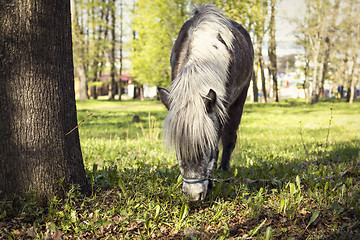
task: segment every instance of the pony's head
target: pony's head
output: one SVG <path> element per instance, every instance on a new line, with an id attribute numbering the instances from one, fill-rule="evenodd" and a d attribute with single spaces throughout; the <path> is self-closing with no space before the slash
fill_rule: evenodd
<path id="1" fill-rule="evenodd" d="M 216 106 L 216 94 L 211 88 L 206 96 L 190 98 L 186 101 L 176 102 L 172 96 L 172 93 L 165 89 L 159 88 L 160 99 L 169 111 L 164 123 L 164 136 L 165 144 L 169 145 L 175 149 L 181 173 L 183 177 L 183 183 L 182 190 L 185 195 L 189 196 L 190 200 L 195 201 L 204 200 L 207 194 L 212 171 L 216 164 L 218 156 L 218 132 L 220 120 L 215 112 Z"/>

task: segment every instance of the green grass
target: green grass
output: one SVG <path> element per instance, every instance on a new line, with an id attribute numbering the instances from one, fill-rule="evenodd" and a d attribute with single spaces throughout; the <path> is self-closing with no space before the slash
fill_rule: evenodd
<path id="1" fill-rule="evenodd" d="M 217 182 L 205 202 L 198 204 L 189 203 L 181 192 L 181 178 L 174 155 L 164 151 L 161 140 L 162 122 L 166 115 L 166 109 L 158 101 L 111 101 L 90 101 L 78 104 L 78 121 L 93 113 L 79 127 L 82 150 L 88 178 L 94 193 L 88 197 L 81 196 L 76 188 L 72 189 L 65 200 L 51 199 L 46 209 L 37 206 L 35 198 L 19 199 L 15 201 L 2 201 L 0 205 L 4 210 L 0 217 L 0 237 L 11 239 L 31 237 L 40 238 L 50 235 L 61 234 L 68 238 L 131 239 L 182 239 L 347 239 L 360 237 L 360 102 L 349 105 L 343 102 L 329 101 L 309 106 L 299 100 L 291 100 L 278 103 L 260 104 L 246 104 L 241 125 L 238 132 L 238 142 L 232 157 L 230 172 L 216 171 L 213 176 L 220 179 L 235 178 L 237 182 Z M 140 123 L 132 122 L 134 114 L 140 117 Z"/>

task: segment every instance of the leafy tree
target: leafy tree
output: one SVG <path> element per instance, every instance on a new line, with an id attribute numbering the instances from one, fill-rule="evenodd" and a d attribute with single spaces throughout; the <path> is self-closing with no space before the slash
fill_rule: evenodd
<path id="1" fill-rule="evenodd" d="M 339 13 L 340 0 L 331 1 L 329 0 L 320 0 L 310 1 L 306 0 L 307 9 L 305 19 L 299 23 L 299 30 L 301 34 L 299 34 L 299 42 L 305 49 L 305 56 L 307 59 L 307 66 L 310 70 L 310 61 L 312 64 L 311 73 L 312 77 L 312 86 L 311 103 L 313 104 L 319 101 L 320 94 L 323 88 L 324 81 L 327 74 L 328 64 L 330 60 L 330 54 L 335 41 L 334 36 L 336 29 L 337 18 Z"/>
<path id="2" fill-rule="evenodd" d="M 188 10 L 192 8 L 192 4 L 205 4 L 208 2 L 203 0 L 187 1 L 183 0 L 177 1 L 158 1 L 141 0 L 137 2 L 133 15 L 133 28 L 135 35 L 131 45 L 133 49 L 131 58 L 133 66 L 133 74 L 139 84 L 150 83 L 153 85 L 168 85 L 170 80 L 170 66 L 169 62 L 172 46 L 182 25 L 190 15 Z M 256 67 L 260 66 L 260 72 L 263 80 L 262 89 L 266 96 L 264 67 L 261 49 L 263 39 L 266 32 L 267 12 L 267 0 L 251 0 L 252 3 L 232 0 L 217 1 L 214 2 L 219 8 L 223 9 L 228 17 L 242 24 L 249 32 L 256 47 Z M 254 83 L 256 94 L 257 98 L 257 89 Z"/>
<path id="3" fill-rule="evenodd" d="M 87 83 L 89 83 L 90 90 L 90 94 L 95 100 L 97 97 L 100 89 L 103 85 L 101 78 L 103 72 L 110 73 L 111 77 L 109 84 L 110 99 L 112 99 L 116 89 L 115 82 L 115 75 L 116 71 L 115 66 L 115 54 L 116 48 L 115 27 L 116 11 L 115 0 L 72 0 L 73 12 L 73 30 L 74 52 L 74 61 L 76 72 L 80 79 L 80 85 L 81 89 L 80 94 L 80 99 L 86 100 L 85 94 L 87 94 Z M 106 68 L 107 63 L 110 63 L 111 68 Z"/>
<path id="4" fill-rule="evenodd" d="M 39 0 L 31 0 L 27 1 L 0 1 L 1 12 L 0 17 L 0 31 L 3 35 L 0 39 L 0 139 L 0 194 L 22 194 L 29 191 L 36 191 L 42 199 L 57 195 L 62 196 L 70 184 L 77 184 L 83 187 L 87 186 L 79 139 L 78 131 L 69 132 L 77 125 L 76 105 L 75 100 L 71 32 L 70 1 L 56 0 L 51 1 Z"/>
<path id="5" fill-rule="evenodd" d="M 360 11 L 360 1 L 356 0 L 344 0 L 343 15 L 342 20 L 340 24 L 341 34 L 340 38 L 342 43 L 343 43 L 340 49 L 345 63 L 345 72 L 350 72 L 347 75 L 347 80 L 345 83 L 347 86 L 347 102 L 351 103 L 353 102 L 354 94 L 356 83 L 356 73 L 359 68 L 359 56 L 360 34 L 360 21 L 359 17 Z"/>
<path id="6" fill-rule="evenodd" d="M 152 85 L 165 86 L 170 84 L 171 71 L 169 62 L 173 43 L 182 25 L 188 16 L 186 13 L 186 1 L 184 0 L 167 1 L 157 0 L 139 0 L 136 4 L 133 16 L 133 22 L 132 26 L 133 30 L 136 34 L 131 44 L 133 50 L 131 56 L 134 77 L 137 82 L 141 84 L 149 83 Z"/>
<path id="7" fill-rule="evenodd" d="M 258 78 L 257 74 L 260 72 L 261 77 L 262 81 L 262 97 L 265 102 L 267 102 L 267 98 L 266 83 L 264 71 L 264 65 L 262 51 L 263 40 L 265 35 L 267 31 L 267 23 L 268 13 L 267 9 L 268 1 L 266 0 L 255 0 L 253 4 L 251 4 L 252 8 L 251 17 L 254 22 L 252 32 L 253 30 L 253 38 L 255 54 L 254 65 L 254 85 L 255 87 Z M 259 94 L 258 93 L 258 89 L 254 87 L 254 99 L 255 101 L 255 95 Z"/>
<path id="8" fill-rule="evenodd" d="M 324 35 L 323 45 L 322 64 L 320 70 L 320 74 L 319 78 L 320 84 L 320 93 L 324 93 L 324 86 L 325 78 L 327 77 L 328 69 L 328 64 L 330 60 L 330 55 L 334 45 L 335 37 L 337 26 L 337 21 L 339 13 L 340 5 L 341 0 L 335 0 L 335 1 L 331 6 L 331 14 L 329 15 L 328 22 L 326 31 Z"/>

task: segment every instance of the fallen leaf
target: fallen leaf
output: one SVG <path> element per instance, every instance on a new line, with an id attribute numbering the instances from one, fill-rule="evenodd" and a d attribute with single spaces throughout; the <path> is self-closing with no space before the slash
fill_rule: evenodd
<path id="1" fill-rule="evenodd" d="M 56 230 L 56 232 L 53 238 L 53 240 L 61 240 L 63 235 L 63 234 L 60 230 Z"/>
<path id="2" fill-rule="evenodd" d="M 162 233 L 166 233 L 167 232 L 167 228 L 163 226 L 160 227 L 160 232 Z"/>
<path id="3" fill-rule="evenodd" d="M 188 237 L 197 235 L 198 231 L 197 233 L 197 230 L 193 227 L 192 226 L 187 228 L 184 230 L 184 235 Z"/>
<path id="4" fill-rule="evenodd" d="M 26 234 L 24 230 L 23 229 L 19 230 L 17 229 L 13 231 L 13 234 L 16 236 L 24 236 Z"/>
<path id="5" fill-rule="evenodd" d="M 36 237 L 36 233 L 34 229 L 34 227 L 31 227 L 26 230 L 26 235 L 32 238 L 35 238 Z"/>
<path id="6" fill-rule="evenodd" d="M 305 215 L 309 212 L 304 208 L 302 208 L 299 212 L 300 214 Z"/>

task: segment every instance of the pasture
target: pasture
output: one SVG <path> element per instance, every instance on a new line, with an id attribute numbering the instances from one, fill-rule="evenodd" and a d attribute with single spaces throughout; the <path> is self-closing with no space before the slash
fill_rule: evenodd
<path id="1" fill-rule="evenodd" d="M 188 201 L 181 193 L 182 180 L 174 153 L 165 152 L 161 141 L 162 131 L 161 125 L 167 111 L 158 101 L 90 101 L 77 104 L 79 122 L 92 113 L 79 127 L 83 156 L 88 178 L 93 191 L 91 196 L 83 197 L 74 187 L 65 200 L 51 199 L 45 209 L 36 204 L 36 197 L 31 195 L 26 199 L 18 199 L 14 202 L 4 201 L 0 203 L 0 238 L 16 239 L 25 238 L 44 238 L 49 235 L 72 239 L 237 239 L 354 239 L 360 236 L 360 103 L 349 104 L 342 102 L 330 101 L 308 106 L 300 100 L 284 100 L 279 103 L 258 104 L 246 103 L 242 121 L 239 128 L 237 145 L 232 156 L 230 172 L 216 171 L 213 176 L 219 180 L 203 203 L 195 204 Z M 134 115 L 139 116 L 140 122 L 132 122 Z"/>

